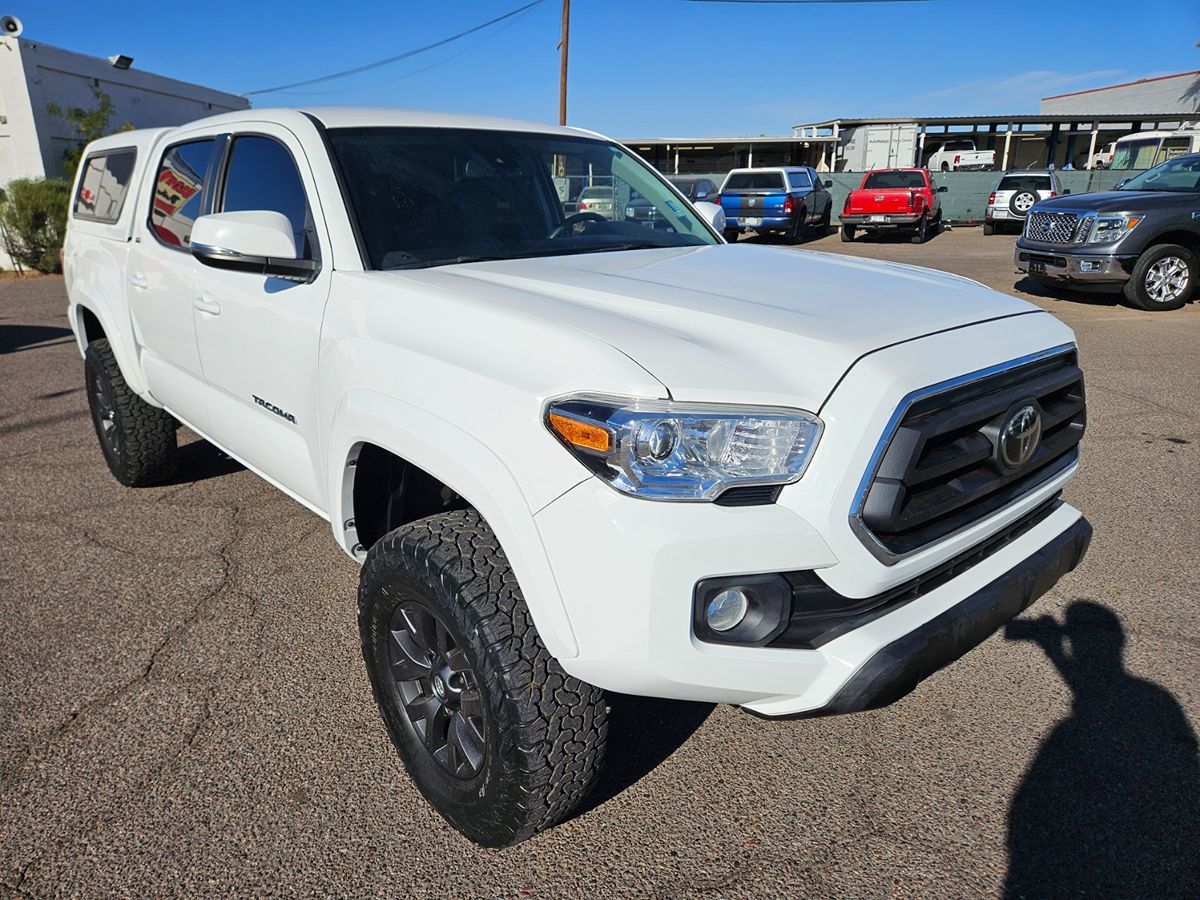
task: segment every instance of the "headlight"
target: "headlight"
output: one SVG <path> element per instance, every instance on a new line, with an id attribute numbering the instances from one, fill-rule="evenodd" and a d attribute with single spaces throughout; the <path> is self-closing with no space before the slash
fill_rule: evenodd
<path id="1" fill-rule="evenodd" d="M 620 491 L 649 499 L 696 501 L 715 499 L 732 486 L 792 483 L 801 477 L 824 426 L 816 416 L 798 410 L 764 407 L 744 407 L 580 396 L 551 402 L 546 409 L 546 426 L 577 458 Z"/>
<path id="2" fill-rule="evenodd" d="M 1094 244 L 1104 244 L 1116 242 L 1140 223 L 1143 217 L 1139 216 L 1113 215 L 1096 215 L 1089 228 L 1085 225 L 1084 231 L 1086 235 L 1085 243 Z"/>

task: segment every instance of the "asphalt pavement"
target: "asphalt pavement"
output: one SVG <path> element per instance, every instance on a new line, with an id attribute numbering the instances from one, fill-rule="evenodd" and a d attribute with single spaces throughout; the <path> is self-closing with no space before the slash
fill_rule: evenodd
<path id="1" fill-rule="evenodd" d="M 483 852 L 446 826 L 409 784 L 374 708 L 358 649 L 355 615 L 356 567 L 335 546 L 326 523 L 186 432 L 180 480 L 162 488 L 125 490 L 106 471 L 86 411 L 81 362 L 66 327 L 64 282 L 56 277 L 0 280 L 0 893 L 24 896 L 666 896 L 965 897 L 1200 896 L 1200 770 L 1195 733 L 1200 725 L 1200 562 L 1196 534 L 1200 495 L 1200 304 L 1161 315 L 1132 311 L 1107 298 L 1050 295 L 1023 282 L 1010 265 L 1013 239 L 960 228 L 918 246 L 896 239 L 842 244 L 832 235 L 797 249 L 844 252 L 955 271 L 1036 303 L 1069 323 L 1079 338 L 1090 406 L 1082 472 L 1066 493 L 1096 527 L 1086 561 L 1024 615 L 1031 641 L 996 636 L 890 708 L 847 717 L 791 722 L 762 721 L 729 707 L 616 697 L 605 779 L 579 816 L 517 848 Z"/>

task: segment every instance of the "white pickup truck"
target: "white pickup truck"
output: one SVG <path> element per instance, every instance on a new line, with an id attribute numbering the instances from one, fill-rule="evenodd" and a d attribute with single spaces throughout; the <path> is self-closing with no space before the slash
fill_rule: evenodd
<path id="1" fill-rule="evenodd" d="M 925 166 L 930 170 L 943 172 L 954 171 L 989 171 L 995 169 L 995 150 L 977 150 L 974 140 L 968 139 L 946 140 L 939 144 L 932 144 L 932 152 L 928 155 Z M 928 153 L 929 146 L 925 148 Z"/>
<path id="2" fill-rule="evenodd" d="M 357 612 L 364 659 L 385 726 L 418 788 L 449 822 L 482 845 L 511 845 L 566 817 L 593 784 L 604 756 L 608 691 L 736 704 L 758 715 L 805 717 L 869 709 L 895 701 L 1023 610 L 1083 557 L 1091 527 L 1059 494 L 1076 469 L 1086 409 L 1073 334 L 1047 312 L 963 278 L 903 265 L 722 241 L 720 208 L 693 203 L 629 150 L 589 131 L 435 113 L 333 109 L 240 111 L 173 129 L 124 132 L 88 146 L 71 211 L 63 265 L 92 417 L 105 462 L 123 485 L 153 485 L 171 469 L 181 422 L 328 521 L 334 541 L 362 567 Z M 554 179 L 561 176 L 602 177 L 654 205 L 658 227 L 563 208 Z"/>

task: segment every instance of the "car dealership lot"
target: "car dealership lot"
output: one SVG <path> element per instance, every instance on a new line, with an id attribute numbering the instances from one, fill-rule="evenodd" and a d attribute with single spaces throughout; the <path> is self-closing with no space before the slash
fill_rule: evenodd
<path id="1" fill-rule="evenodd" d="M 66 328 L 61 278 L 0 282 L 0 677 L 0 874 L 9 889 L 34 895 L 265 892 L 337 894 L 563 895 L 616 891 L 659 894 L 978 895 L 1010 890 L 1030 896 L 1105 893 L 1196 896 L 1200 842 L 1200 776 L 1194 735 L 1200 721 L 1197 514 L 1200 509 L 1200 307 L 1152 315 L 1114 305 L 1112 298 L 1055 297 L 1012 274 L 1012 236 L 985 237 L 975 228 L 945 232 L 918 246 L 901 237 L 841 244 L 835 235 L 781 251 L 824 250 L 948 269 L 1029 299 L 1064 319 L 1079 335 L 1091 410 L 1082 471 L 1068 493 L 1097 529 L 1091 553 L 1025 616 L 1071 614 L 1070 687 L 1037 644 L 995 637 L 893 707 L 852 717 L 792 722 L 760 721 L 728 707 L 616 698 L 608 774 L 581 816 L 513 850 L 481 852 L 441 822 L 407 780 L 376 713 L 359 655 L 353 607 L 358 572 L 331 542 L 326 524 L 201 442 L 190 443 L 179 483 L 135 492 L 119 487 L 104 467 L 87 415 L 79 359 Z M 1127 673 L 1116 666 L 1118 629 L 1124 634 Z"/>

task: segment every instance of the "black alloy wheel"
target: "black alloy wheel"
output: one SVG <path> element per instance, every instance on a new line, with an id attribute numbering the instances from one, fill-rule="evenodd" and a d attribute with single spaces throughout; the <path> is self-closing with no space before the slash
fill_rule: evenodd
<path id="1" fill-rule="evenodd" d="M 391 618 L 388 681 L 396 702 L 427 751 L 443 770 L 457 778 L 471 779 L 480 772 L 487 753 L 487 713 L 479 688 L 478 678 L 467 657 L 443 621 L 431 609 L 414 602 L 398 605 Z"/>

